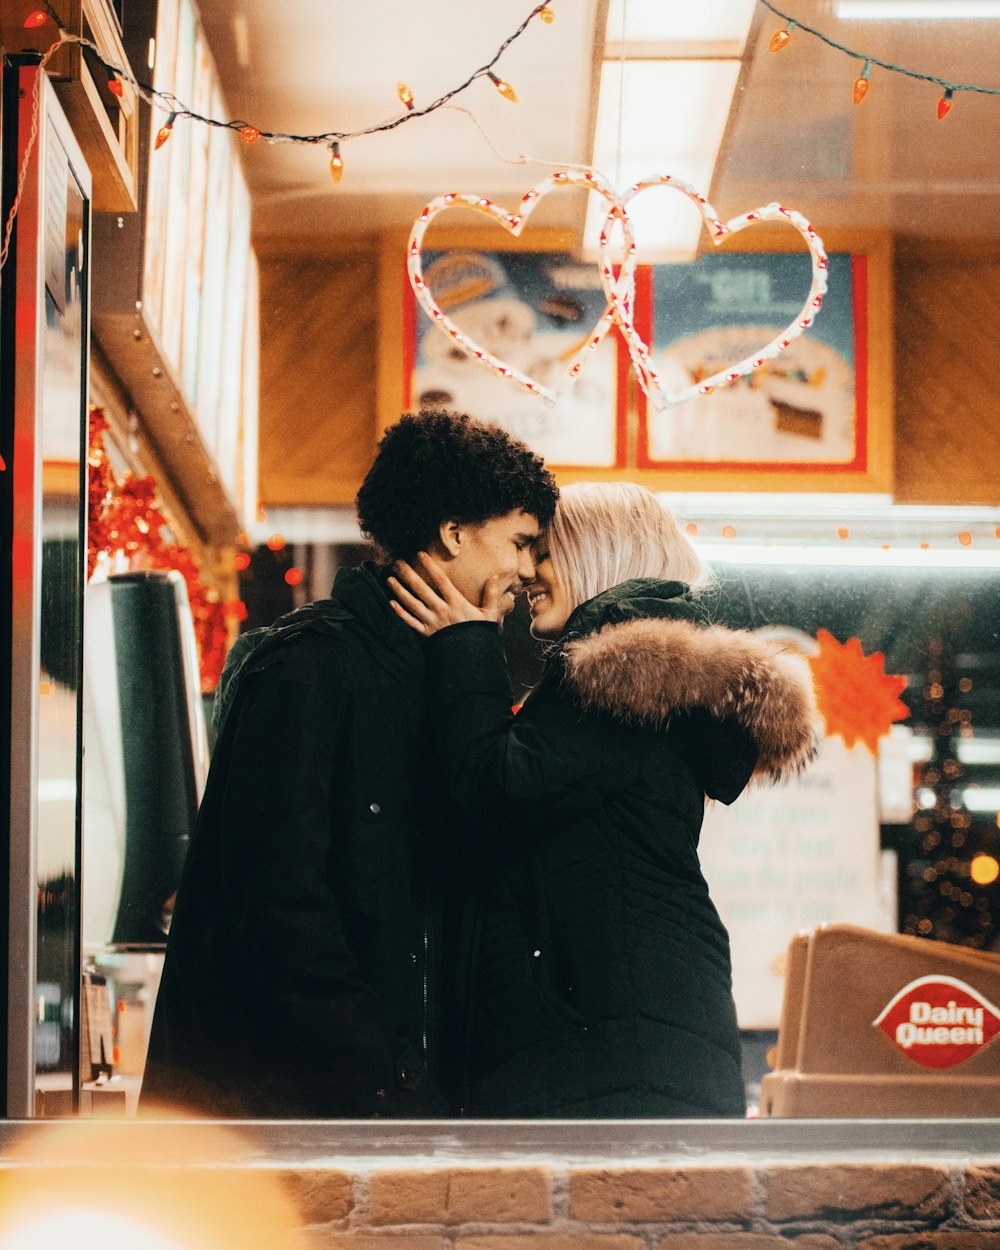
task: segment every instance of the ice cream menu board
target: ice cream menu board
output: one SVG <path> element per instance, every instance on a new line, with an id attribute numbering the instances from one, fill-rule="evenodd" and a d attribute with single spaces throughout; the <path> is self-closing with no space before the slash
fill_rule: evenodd
<path id="1" fill-rule="evenodd" d="M 255 474 L 257 393 L 256 373 L 246 369 L 247 353 L 254 350 L 258 332 L 258 308 L 253 298 L 255 266 L 250 243 L 250 199 L 237 150 L 240 143 L 230 130 L 183 122 L 175 124 L 168 140 L 156 150 L 153 139 L 167 117 L 160 109 L 152 109 L 142 299 L 142 316 L 183 395 L 230 498 L 245 520 L 256 510 L 256 487 L 248 492 L 246 483 Z M 161 0 L 157 10 L 155 89 L 193 103 L 196 111 L 215 117 L 227 116 L 214 62 L 191 0 Z"/>
<path id="2" fill-rule="evenodd" d="M 597 267 L 561 252 L 453 251 L 424 253 L 424 277 L 434 298 L 461 331 L 480 346 L 545 386 L 556 386 L 570 362 L 601 317 L 607 304 Z M 589 359 L 580 375 L 553 407 L 493 373 L 456 344 L 407 300 L 413 323 L 405 339 L 411 355 L 405 370 L 409 403 L 416 407 L 440 407 L 466 411 L 500 424 L 555 466 L 620 467 L 624 464 L 624 412 L 620 400 L 621 370 L 627 367 L 614 335 L 608 335 Z"/>
<path id="3" fill-rule="evenodd" d="M 866 469 L 866 257 L 835 253 L 830 256 L 828 293 L 812 326 L 775 357 L 731 386 L 660 411 L 640 403 L 637 465 L 642 468 L 773 468 L 787 471 L 803 465 L 813 472 Z M 693 263 L 655 266 L 646 271 L 636 318 L 668 393 L 675 393 L 754 353 L 797 317 L 810 282 L 810 257 L 801 252 L 733 253 L 707 254 Z"/>

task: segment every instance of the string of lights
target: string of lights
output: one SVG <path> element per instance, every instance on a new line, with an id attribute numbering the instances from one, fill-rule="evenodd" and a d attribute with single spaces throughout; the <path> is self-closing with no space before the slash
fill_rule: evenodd
<path id="1" fill-rule="evenodd" d="M 505 99 L 517 103 L 517 95 L 513 87 L 493 71 L 496 64 L 536 17 L 549 24 L 555 16 L 551 3 L 536 4 L 517 28 L 506 37 L 489 60 L 471 72 L 463 81 L 421 108 L 406 82 L 397 82 L 397 96 L 404 107 L 403 112 L 377 123 L 350 131 L 333 129 L 315 134 L 298 134 L 267 130 L 242 120 L 225 120 L 197 112 L 171 93 L 159 91 L 102 57 L 99 49 L 87 38 L 69 34 L 49 0 L 43 0 L 43 7 L 32 11 L 23 23 L 26 29 L 36 29 L 51 20 L 59 29 L 63 40 L 87 45 L 108 75 L 108 90 L 120 96 L 123 80 L 131 83 L 145 100 L 169 115 L 158 133 L 156 147 L 167 141 L 176 121 L 185 119 L 237 132 L 244 142 L 288 143 L 329 146 L 336 157 L 341 142 L 392 130 L 407 122 L 427 115 L 446 105 L 480 78 L 487 78 Z M 960 82 L 909 68 L 852 48 L 784 12 L 770 0 L 758 0 L 766 8 L 786 24 L 770 39 L 770 51 L 780 51 L 790 44 L 793 31 L 802 31 L 863 65 L 862 71 L 854 85 L 855 104 L 867 95 L 871 70 L 875 67 L 942 87 L 943 95 L 938 108 L 939 118 L 948 114 L 954 94 L 961 92 L 1000 95 L 1000 88 Z M 343 168 L 343 162 L 333 171 L 335 179 Z"/>
<path id="2" fill-rule="evenodd" d="M 61 40 L 87 46 L 108 76 L 108 90 L 120 96 L 125 81 L 131 83 L 144 100 L 168 115 L 153 141 L 157 149 L 167 142 L 178 120 L 188 120 L 238 133 L 243 142 L 290 143 L 308 145 L 326 145 L 330 151 L 330 170 L 333 180 L 339 182 L 345 169 L 340 146 L 345 141 L 390 131 L 409 121 L 429 115 L 449 103 L 480 79 L 488 79 L 503 98 L 516 103 L 518 98 L 513 86 L 493 71 L 505 52 L 527 29 L 535 18 L 550 24 L 556 15 L 550 2 L 535 5 L 517 28 L 505 38 L 492 57 L 458 84 L 423 107 L 417 105 L 412 89 L 404 81 L 397 82 L 396 93 L 404 111 L 376 123 L 354 130 L 329 130 L 312 134 L 297 134 L 265 129 L 244 120 L 226 120 L 197 112 L 171 93 L 158 90 L 105 59 L 98 48 L 86 37 L 69 34 L 49 0 L 43 0 L 43 7 L 32 11 L 23 23 L 26 29 L 36 29 L 51 20 L 59 29 Z M 960 91 L 1000 96 L 1000 89 L 953 81 L 937 75 L 918 71 L 848 47 L 822 32 L 784 12 L 770 0 L 760 0 L 761 4 L 786 24 L 771 37 L 769 49 L 776 52 L 786 48 L 797 29 L 862 64 L 862 69 L 853 86 L 854 103 L 860 103 L 869 92 L 871 71 L 875 67 L 939 86 L 943 93 L 938 103 L 938 119 L 942 119 L 951 110 L 954 95 Z"/>
<path id="3" fill-rule="evenodd" d="M 798 30 L 816 38 L 828 46 L 863 64 L 863 69 L 853 84 L 853 101 L 858 105 L 867 95 L 872 67 L 940 86 L 943 92 L 937 107 L 937 116 L 940 121 L 950 112 L 955 94 L 961 92 L 1000 95 L 1000 87 L 987 87 L 976 84 L 957 82 L 935 75 L 918 71 L 848 47 L 815 28 L 796 19 L 781 10 L 770 0 L 758 0 L 762 5 L 787 24 L 775 32 L 769 43 L 769 51 L 779 52 L 790 44 L 793 31 Z"/>
<path id="4" fill-rule="evenodd" d="M 556 16 L 552 4 L 546 3 L 536 4 L 516 29 L 506 37 L 489 60 L 468 74 L 466 78 L 425 106 L 419 107 L 409 86 L 403 81 L 397 82 L 396 93 L 403 108 L 402 112 L 380 122 L 354 130 L 332 130 L 311 134 L 297 134 L 263 129 L 244 120 L 225 120 L 197 112 L 171 93 L 158 90 L 103 57 L 95 44 L 86 38 L 69 33 L 48 0 L 44 0 L 44 8 L 32 11 L 23 23 L 26 29 L 36 29 L 51 19 L 59 29 L 62 41 L 78 43 L 89 48 L 108 76 L 108 89 L 115 95 L 121 96 L 123 82 L 129 82 L 147 103 L 167 114 L 167 119 L 156 135 L 154 147 L 159 148 L 168 140 L 177 121 L 185 119 L 213 127 L 234 131 L 247 144 L 261 140 L 273 144 L 325 145 L 331 150 L 330 169 L 334 181 L 340 181 L 344 167 L 339 145 L 345 141 L 390 131 L 417 118 L 426 116 L 445 106 L 480 79 L 488 79 L 503 98 L 513 103 L 519 101 L 515 89 L 493 70 L 511 45 L 523 35 L 535 18 L 550 25 Z"/>
<path id="5" fill-rule="evenodd" d="M 396 92 L 404 111 L 388 119 L 353 131 L 333 130 L 315 134 L 297 134 L 264 130 L 244 120 L 225 120 L 198 113 L 171 93 L 160 91 L 104 58 L 98 46 L 86 37 L 70 33 L 49 0 L 43 0 L 43 7 L 30 12 L 22 24 L 26 30 L 39 29 L 51 21 L 58 29 L 58 37 L 41 56 L 38 67 L 40 72 L 64 43 L 75 43 L 87 48 L 107 75 L 107 89 L 118 98 L 122 97 L 124 81 L 130 83 L 148 104 L 168 114 L 165 123 L 159 128 L 154 140 L 154 149 L 159 149 L 167 142 L 177 121 L 183 119 L 236 132 L 244 143 L 250 144 L 262 139 L 271 144 L 328 145 L 330 153 L 330 173 L 334 183 L 341 180 L 345 168 L 340 142 L 393 130 L 405 123 L 427 115 L 447 105 L 480 78 L 488 79 L 504 99 L 516 104 L 518 98 L 515 89 L 493 71 L 507 49 L 524 33 L 536 17 L 547 25 L 553 22 L 555 14 L 551 3 L 536 4 L 516 29 L 504 39 L 492 57 L 458 84 L 424 107 L 417 107 L 413 92 L 405 82 L 398 82 Z M 5 266 L 29 160 L 37 134 L 39 77 L 36 81 L 33 103 L 33 128 L 24 156 L 14 199 L 6 221 L 0 248 L 0 274 Z"/>
<path id="6" fill-rule="evenodd" d="M 41 57 L 32 92 L 32 105 L 31 128 L 18 174 L 16 189 L 4 228 L 2 242 L 0 246 L 0 277 L 8 257 L 14 225 L 19 209 L 32 151 L 38 135 L 39 118 L 40 86 L 44 67 L 63 43 L 62 33 L 60 29 L 60 38 L 53 42 Z"/>

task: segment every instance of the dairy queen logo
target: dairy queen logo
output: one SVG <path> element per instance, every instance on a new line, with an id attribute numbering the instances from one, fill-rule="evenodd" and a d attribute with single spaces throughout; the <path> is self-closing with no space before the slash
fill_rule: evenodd
<path id="1" fill-rule="evenodd" d="M 951 1067 L 970 1059 L 1000 1032 L 1000 1011 L 974 989 L 960 980 L 946 976 L 927 976 L 912 981 L 897 993 L 873 1022 L 908 1057 L 922 1066 L 937 1069 Z"/>

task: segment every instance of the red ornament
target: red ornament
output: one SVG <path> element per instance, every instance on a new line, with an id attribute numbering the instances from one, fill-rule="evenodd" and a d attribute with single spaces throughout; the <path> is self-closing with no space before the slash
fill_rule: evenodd
<path id="1" fill-rule="evenodd" d="M 104 447 L 104 435 L 109 423 L 101 409 L 91 408 L 88 453 L 88 577 L 93 575 L 99 556 L 125 552 L 133 568 L 175 569 L 185 578 L 199 656 L 202 693 L 210 693 L 218 683 L 228 648 L 227 616 L 237 616 L 219 602 L 217 592 L 201 582 L 198 565 L 188 549 L 164 541 L 162 531 L 168 523 L 156 494 L 156 481 L 150 476 L 141 479 L 128 472 L 119 480 L 115 475 Z"/>
<path id="2" fill-rule="evenodd" d="M 855 637 L 842 644 L 824 628 L 816 634 L 820 650 L 809 661 L 819 710 L 829 736 L 839 735 L 849 749 L 861 741 L 874 755 L 878 748 L 878 739 L 888 733 L 892 723 L 909 717 L 909 708 L 897 697 L 907 685 L 906 676 L 885 674 L 884 657 L 880 651 L 864 657 L 860 640 Z"/>

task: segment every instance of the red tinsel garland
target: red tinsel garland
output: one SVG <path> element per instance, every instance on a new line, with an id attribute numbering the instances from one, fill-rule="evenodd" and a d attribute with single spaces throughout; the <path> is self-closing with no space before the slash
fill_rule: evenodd
<path id="1" fill-rule="evenodd" d="M 160 507 L 153 476 L 139 478 L 130 472 L 117 479 L 104 446 L 104 435 L 109 426 L 103 410 L 91 407 L 88 452 L 88 578 L 93 575 L 99 556 L 124 552 L 134 568 L 177 570 L 185 578 L 199 656 L 202 693 L 212 692 L 219 681 L 228 646 L 227 618 L 244 619 L 246 607 L 238 600 L 221 603 L 216 592 L 200 580 L 198 566 L 189 549 L 165 541 L 161 531 L 168 522 Z"/>

